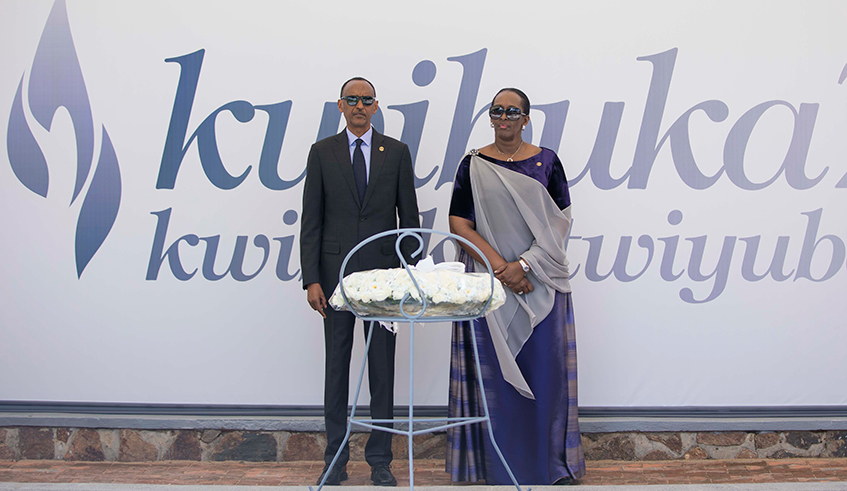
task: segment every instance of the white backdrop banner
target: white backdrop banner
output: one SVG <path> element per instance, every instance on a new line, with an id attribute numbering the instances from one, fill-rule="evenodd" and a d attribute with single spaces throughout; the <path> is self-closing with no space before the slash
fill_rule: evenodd
<path id="1" fill-rule="evenodd" d="M 341 83 L 354 75 L 372 80 L 381 106 L 375 128 L 406 142 L 412 151 L 423 226 L 445 230 L 454 171 L 465 152 L 492 141 L 486 109 L 499 87 L 519 86 L 534 103 L 525 139 L 559 152 L 571 185 L 574 222 L 568 244 L 578 336 L 580 404 L 587 407 L 847 405 L 847 316 L 845 259 L 847 184 L 847 3 L 822 1 L 429 2 L 426 7 L 398 2 L 73 1 L 7 0 L 0 2 L 0 117 L 5 153 L 0 161 L 1 295 L 0 300 L 0 400 L 319 406 L 323 397 L 323 332 L 320 318 L 308 308 L 300 283 L 298 234 L 306 156 L 313 141 L 338 132 L 344 123 L 335 105 Z M 419 329 L 416 404 L 443 405 L 447 400 L 450 329 L 446 324 Z M 408 400 L 407 332 L 398 343 L 397 401 Z M 438 260 L 452 258 L 454 247 L 434 238 L 427 250 Z M 353 360 L 362 359 L 362 335 Z"/>

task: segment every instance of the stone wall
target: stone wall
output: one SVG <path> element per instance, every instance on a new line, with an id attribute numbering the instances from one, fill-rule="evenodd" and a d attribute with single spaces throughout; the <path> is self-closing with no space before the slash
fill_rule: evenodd
<path id="1" fill-rule="evenodd" d="M 323 433 L 274 431 L 167 430 L 10 427 L 0 429 L 0 460 L 47 459 L 78 461 L 122 461 L 127 462 L 169 460 L 221 461 L 322 461 L 326 442 Z M 847 458 L 847 431 L 787 431 L 783 432 L 748 432 L 584 433 L 582 437 L 586 460 L 638 460 L 796 458 L 823 457 Z M 445 459 L 446 437 L 443 432 L 416 436 L 414 440 L 415 458 Z M 368 433 L 354 433 L 351 437 L 351 460 L 364 460 L 364 447 Z M 406 459 L 408 454 L 407 439 L 395 436 L 393 448 L 396 459 Z"/>
<path id="2" fill-rule="evenodd" d="M 826 458 L 847 457 L 847 431 L 787 431 L 783 432 L 676 432 L 654 433 L 583 433 L 582 438 L 586 460 L 653 460 L 702 459 L 749 459 L 766 458 L 770 459 L 822 457 Z"/>
<path id="3" fill-rule="evenodd" d="M 0 460 L 38 459 L 80 461 L 117 461 L 128 462 L 170 460 L 221 461 L 322 461 L 326 442 L 323 433 L 307 432 L 262 431 L 180 430 L 162 430 L 8 427 L 0 429 Z M 445 458 L 446 437 L 444 433 L 417 435 L 414 439 L 415 458 Z M 364 460 L 364 447 L 369 433 L 353 433 L 350 440 L 351 460 Z M 395 459 L 407 459 L 408 445 L 405 437 L 394 438 L 393 449 Z"/>

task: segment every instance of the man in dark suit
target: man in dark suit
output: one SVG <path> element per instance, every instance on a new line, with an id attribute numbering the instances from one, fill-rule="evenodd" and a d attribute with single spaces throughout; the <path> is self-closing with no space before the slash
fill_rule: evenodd
<path id="1" fill-rule="evenodd" d="M 342 86 L 338 107 L 348 123 L 343 132 L 315 143 L 310 150 L 304 187 L 300 242 L 302 278 L 310 306 L 324 317 L 326 363 L 324 408 L 327 438 L 324 473 L 328 473 L 326 485 L 338 485 L 347 478 L 346 465 L 349 458 L 349 447 L 345 447 L 333 469 L 327 469 L 346 434 L 349 384 L 349 372 L 355 318 L 352 313 L 336 311 L 327 306 L 326 299 L 336 288 L 342 263 L 348 252 L 360 242 L 377 233 L 398 228 L 412 227 L 420 227 L 410 151 L 405 144 L 376 132 L 369 124 L 378 107 L 373 84 L 357 76 Z M 368 356 L 371 417 L 375 419 L 393 419 L 395 339 L 393 334 L 376 324 Z M 375 485 L 395 486 L 396 480 L 390 471 L 392 433 L 373 431 L 367 443 L 364 456 L 371 467 L 371 479 Z M 389 236 L 363 247 L 349 261 L 345 273 L 380 268 L 395 268 L 401 265 L 394 248 L 395 236 Z M 408 261 L 408 249 L 404 249 Z"/>

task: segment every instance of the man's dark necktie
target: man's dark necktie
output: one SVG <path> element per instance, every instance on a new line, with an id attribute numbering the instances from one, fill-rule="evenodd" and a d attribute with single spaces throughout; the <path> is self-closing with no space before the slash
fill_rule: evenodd
<path id="1" fill-rule="evenodd" d="M 364 154 L 361 148 L 363 141 L 361 138 L 355 140 L 356 147 L 353 153 L 353 157 L 352 161 L 354 177 L 358 193 L 360 205 L 363 204 L 364 199 L 367 186 L 367 177 Z"/>

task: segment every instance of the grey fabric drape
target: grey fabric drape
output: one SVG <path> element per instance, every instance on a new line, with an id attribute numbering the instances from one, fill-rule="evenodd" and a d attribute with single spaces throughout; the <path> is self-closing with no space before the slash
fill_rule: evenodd
<path id="1" fill-rule="evenodd" d="M 532 391 L 514 360 L 534 329 L 551 312 L 556 291 L 567 293 L 571 291 L 565 245 L 571 221 L 570 206 L 561 211 L 545 188 L 536 180 L 489 162 L 473 153 L 470 164 L 470 177 L 473 194 L 477 232 L 507 261 L 512 262 L 522 256 L 532 269 L 527 276 L 535 291 L 524 295 L 517 295 L 507 288 L 506 304 L 486 316 L 503 376 L 519 393 L 534 400 Z M 478 271 L 483 271 L 485 266 L 477 264 Z"/>

